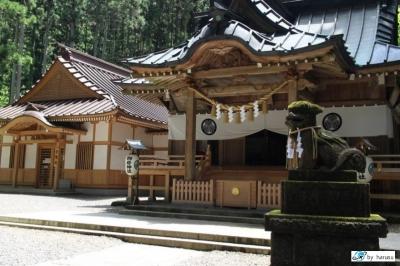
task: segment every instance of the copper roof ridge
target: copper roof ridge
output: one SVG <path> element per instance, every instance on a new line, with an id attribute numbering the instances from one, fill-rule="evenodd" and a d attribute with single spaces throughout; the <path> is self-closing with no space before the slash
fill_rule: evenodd
<path id="1" fill-rule="evenodd" d="M 86 75 L 79 70 L 73 63 L 73 61 L 68 60 L 62 57 L 63 56 L 58 56 L 57 58 L 58 60 L 63 66 L 73 77 L 75 79 L 80 82 L 80 83 L 100 96 L 104 97 L 108 96 L 109 98 L 110 94 L 107 91 L 97 85 L 97 83 L 92 80 Z M 80 77 L 75 77 L 75 73 L 76 75 L 78 73 L 82 76 Z M 64 64 L 71 64 L 71 67 L 68 67 Z M 70 69 L 74 69 L 75 71 L 73 74 L 70 70 Z M 89 82 L 93 85 L 88 86 L 86 83 L 87 83 Z M 82 77 L 86 79 L 86 81 L 81 81 Z M 103 93 L 99 93 L 100 90 Z M 97 88 L 98 89 L 93 89 L 93 88 Z"/>
<path id="2" fill-rule="evenodd" d="M 83 52 L 71 47 L 67 46 L 66 45 L 61 43 L 57 43 L 58 46 L 62 49 L 64 49 L 70 52 L 70 56 L 74 57 L 73 55 L 74 53 L 79 55 L 90 59 L 100 63 L 119 70 L 122 71 L 127 72 L 127 75 L 132 72 L 130 70 L 112 63 L 106 61 L 97 57 L 91 55 L 87 53 Z M 96 66 L 99 68 L 102 68 L 98 66 Z"/>

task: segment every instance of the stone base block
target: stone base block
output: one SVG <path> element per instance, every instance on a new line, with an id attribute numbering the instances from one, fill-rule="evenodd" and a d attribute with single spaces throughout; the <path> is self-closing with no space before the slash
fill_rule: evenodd
<path id="1" fill-rule="evenodd" d="M 271 248 L 271 266 L 335 266 L 358 265 L 351 262 L 351 251 L 379 250 L 379 237 L 385 237 L 387 233 L 387 225 L 385 219 L 377 215 L 372 215 L 367 218 L 345 217 L 319 216 L 293 215 L 283 214 L 279 211 L 273 211 L 266 214 L 266 230 L 272 231 Z M 368 263 L 368 265 L 385 265 L 377 263 Z"/>
<path id="2" fill-rule="evenodd" d="M 369 184 L 365 184 L 349 182 L 336 182 L 316 181 L 312 182 L 306 181 L 282 181 L 282 213 L 295 214 L 318 215 L 369 217 L 370 211 Z"/>

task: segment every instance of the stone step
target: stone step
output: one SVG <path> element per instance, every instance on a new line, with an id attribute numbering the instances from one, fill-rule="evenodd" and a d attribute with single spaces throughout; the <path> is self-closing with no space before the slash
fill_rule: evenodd
<path id="1" fill-rule="evenodd" d="M 230 235 L 225 235 L 190 232 L 174 231 L 154 229 L 116 226 L 106 225 L 71 222 L 13 217 L 0 217 L 0 225 L 14 226 L 37 229 L 71 232 L 86 234 L 104 235 L 118 238 L 128 242 L 145 244 L 149 244 L 173 247 L 179 247 L 200 250 L 219 250 L 236 251 L 260 254 L 269 254 L 270 239 L 264 238 L 258 238 Z"/>
<path id="2" fill-rule="evenodd" d="M 133 210 L 149 211 L 162 212 L 174 213 L 197 214 L 209 215 L 224 216 L 242 217 L 251 218 L 259 218 L 263 219 L 265 214 L 268 210 L 252 210 L 229 208 L 223 208 L 204 206 L 193 207 L 193 205 L 190 206 L 182 204 L 170 204 L 166 205 L 158 204 L 155 205 L 151 204 L 143 204 L 139 205 L 129 205 L 125 206 L 126 209 Z"/>
<path id="3" fill-rule="evenodd" d="M 262 218 L 247 217 L 223 215 L 198 214 L 189 213 L 175 212 L 158 211 L 146 210 L 132 210 L 126 209 L 128 210 L 123 210 L 119 211 L 120 214 L 129 215 L 137 215 L 154 217 L 171 218 L 189 219 L 194 220 L 218 221 L 225 222 L 251 224 L 259 224 L 264 225 L 264 219 Z"/>
<path id="4" fill-rule="evenodd" d="M 80 229 L 65 227 L 51 226 L 37 225 L 21 223 L 0 222 L 0 225 L 7 226 L 22 227 L 20 228 L 43 230 L 82 234 L 102 236 L 112 237 L 120 239 L 126 242 L 170 247 L 191 249 L 203 251 L 221 250 L 268 255 L 270 254 L 270 247 L 266 247 L 251 245 L 238 244 L 221 242 L 200 240 L 166 237 L 146 235 L 131 234 L 123 233 L 102 231 L 96 230 Z"/>

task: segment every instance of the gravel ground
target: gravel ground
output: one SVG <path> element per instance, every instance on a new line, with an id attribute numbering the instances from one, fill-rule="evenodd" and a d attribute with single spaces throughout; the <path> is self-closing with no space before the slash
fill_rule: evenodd
<path id="1" fill-rule="evenodd" d="M 251 265 L 255 266 L 262 265 L 264 266 L 269 264 L 269 256 L 231 252 L 216 251 L 208 252 L 135 244 L 125 243 L 119 240 L 107 237 L 89 236 L 76 234 L 7 227 L 0 226 L 0 266 L 21 266 L 30 265 L 53 266 L 100 265 L 137 265 L 154 266 L 158 265 L 169 266 L 214 266 L 235 265 L 244 266 Z"/>
<path id="2" fill-rule="evenodd" d="M 185 260 L 185 261 L 178 262 L 175 266 L 218 266 L 223 265 L 232 266 L 230 265 L 241 266 L 241 265 L 245 266 L 249 265 L 256 266 L 260 265 L 267 266 L 270 264 L 270 256 L 259 255 L 253 254 L 248 254 L 236 252 L 216 251 L 210 252 L 202 252 L 203 254 L 199 256 Z"/>
<path id="3" fill-rule="evenodd" d="M 0 226 L 0 265 L 5 265 L 9 266 L 18 265 L 33 265 L 50 260 L 62 259 L 82 253 L 89 252 L 110 247 L 121 243 L 121 241 L 116 239 L 104 237 L 96 237 L 84 235 L 37 230 Z"/>
<path id="4" fill-rule="evenodd" d="M 23 194 L 6 194 L 0 193 L 0 215 L 16 213 L 20 213 L 39 212 L 57 210 L 59 211 L 64 210 L 76 210 L 78 211 L 83 210 L 86 212 L 96 212 L 104 210 L 110 211 L 114 211 L 118 208 L 111 208 L 110 204 L 114 201 L 120 200 L 124 200 L 124 198 L 109 197 L 79 196 L 66 196 L 64 197 L 56 196 L 22 195 Z"/>

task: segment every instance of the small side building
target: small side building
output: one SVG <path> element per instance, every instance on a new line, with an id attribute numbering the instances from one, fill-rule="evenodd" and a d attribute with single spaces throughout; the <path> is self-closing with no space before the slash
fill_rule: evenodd
<path id="1" fill-rule="evenodd" d="M 62 45 L 61 52 L 49 69 L 30 91 L 13 104 L 0 109 L 0 185 L 13 186 L 26 186 L 58 190 L 61 185 L 70 184 L 77 189 L 123 189 L 125 193 L 128 183 L 128 178 L 124 172 L 124 159 L 128 151 L 120 149 L 126 139 L 139 138 L 150 148 L 149 153 L 162 156 L 168 153 L 167 121 L 168 111 L 160 100 L 152 95 L 142 96 L 127 96 L 122 94 L 122 89 L 112 81 L 128 78 L 131 71 Z"/>

